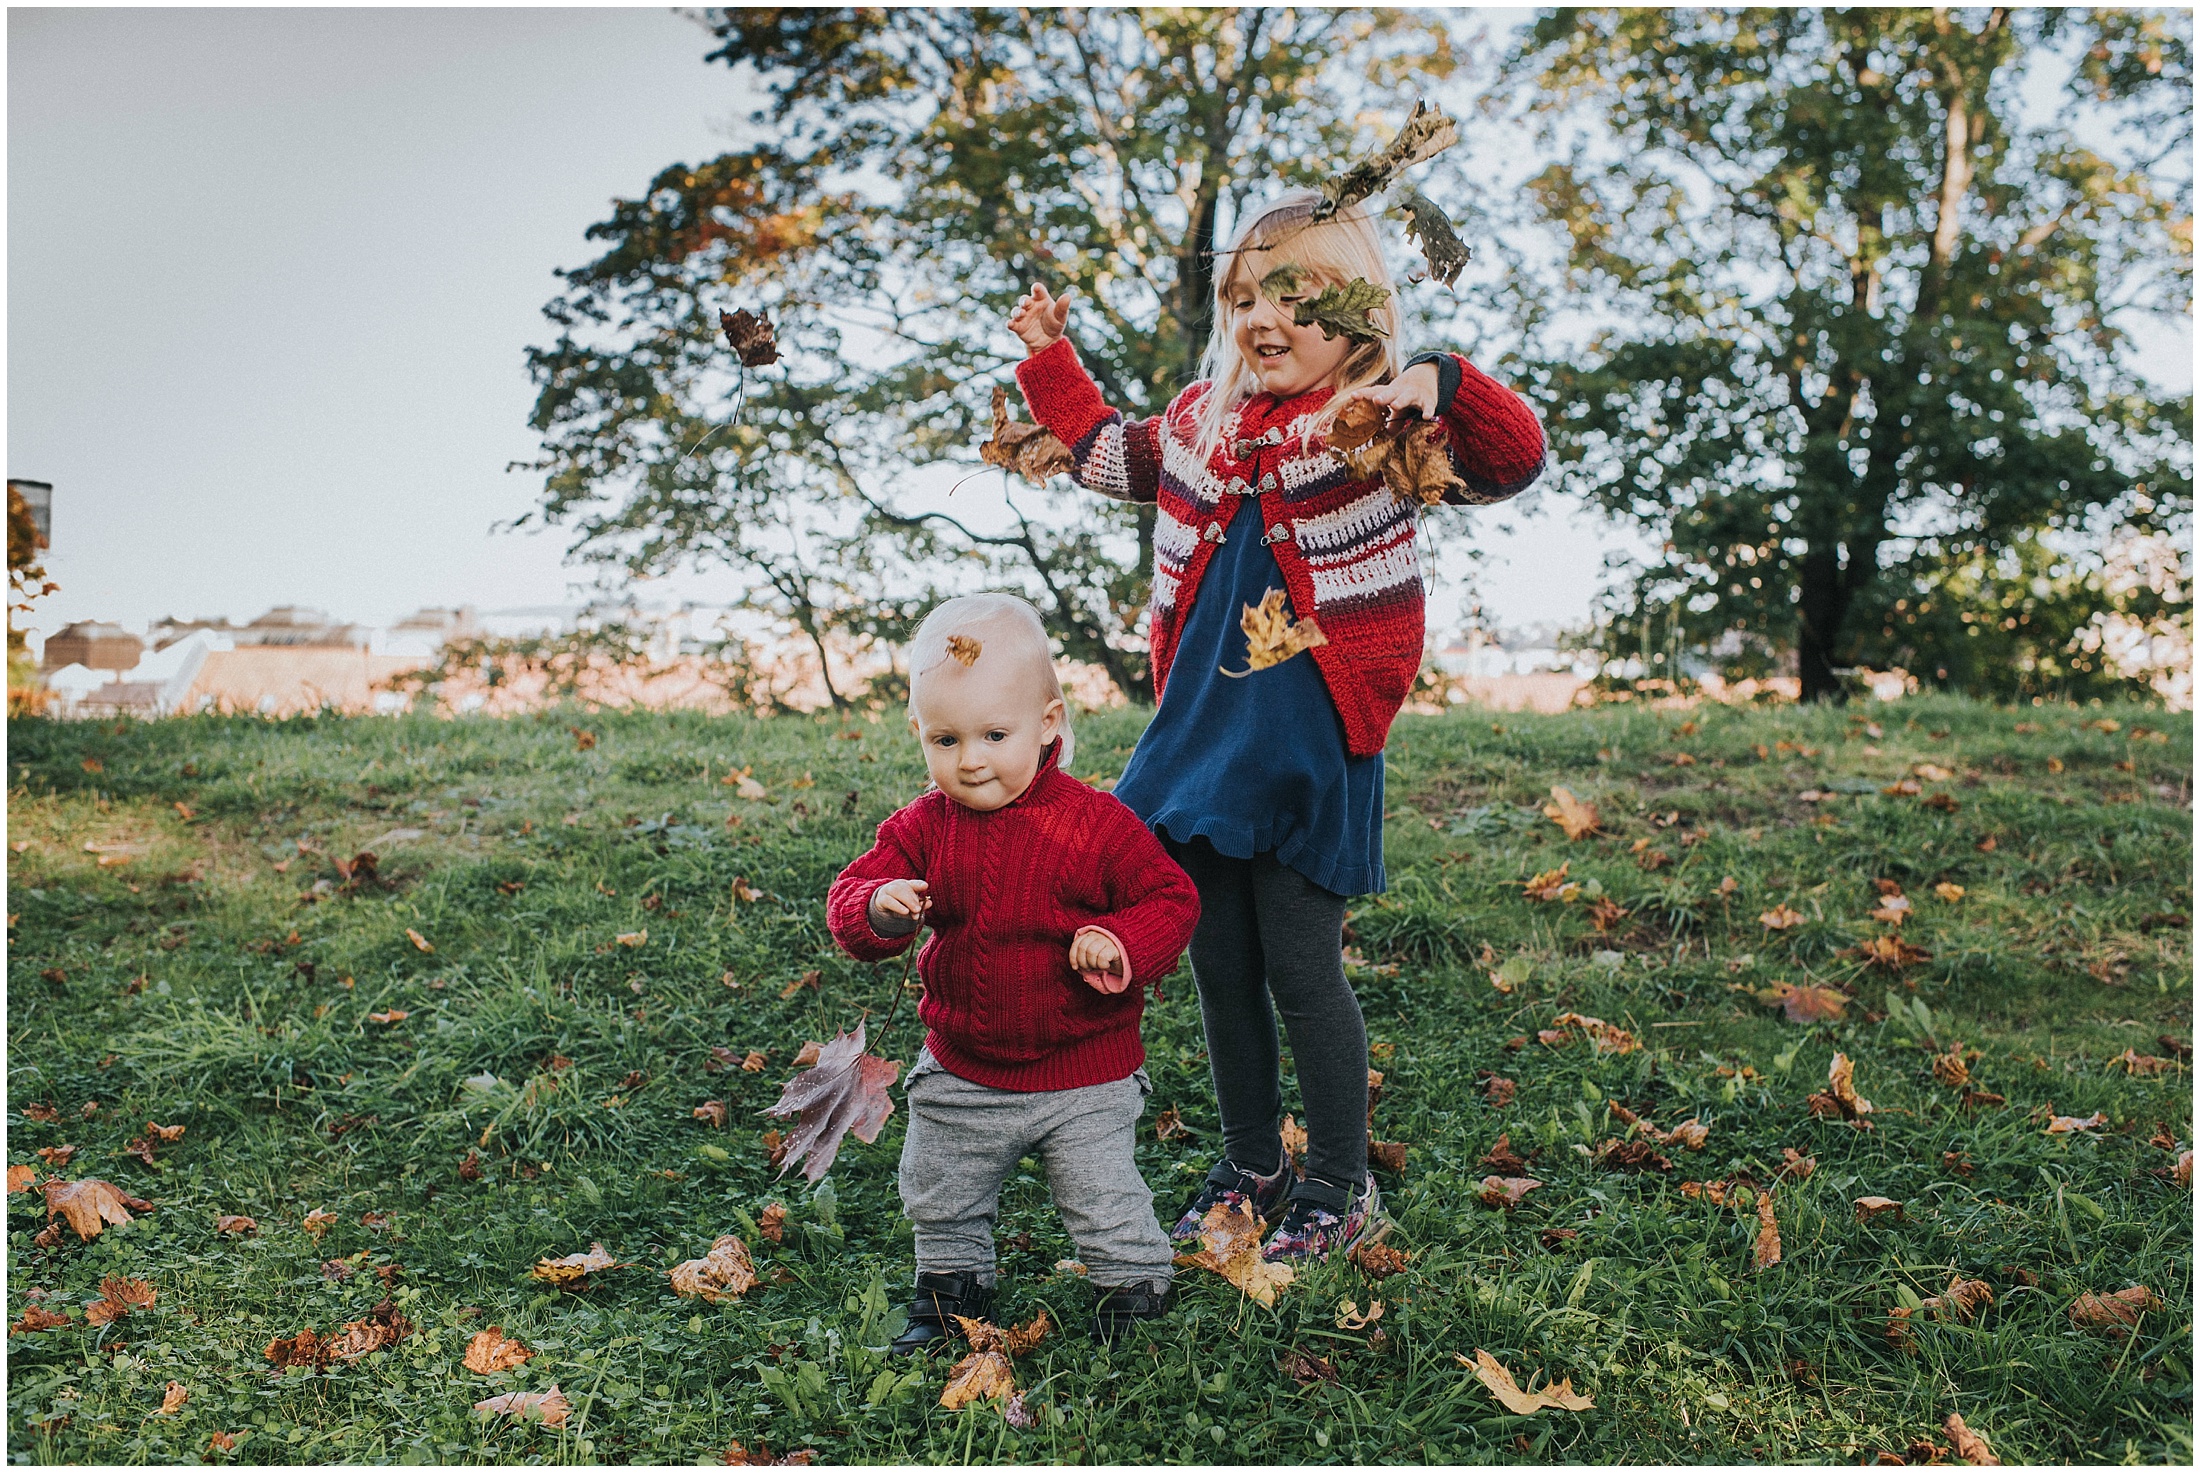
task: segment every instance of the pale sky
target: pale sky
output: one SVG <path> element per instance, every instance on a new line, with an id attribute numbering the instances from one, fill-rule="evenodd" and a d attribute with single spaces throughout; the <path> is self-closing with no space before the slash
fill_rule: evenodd
<path id="1" fill-rule="evenodd" d="M 28 622 L 41 633 L 87 617 L 141 626 L 161 615 L 250 617 L 275 604 L 306 603 L 348 620 L 384 625 L 423 605 L 507 606 L 570 602 L 579 572 L 562 564 L 563 534 L 519 536 L 490 530 L 533 505 L 540 478 L 504 468 L 535 453 L 524 350 L 551 337 L 539 309 L 558 289 L 552 272 L 595 254 L 582 232 L 668 164 L 713 156 L 756 102 L 730 68 L 704 64 L 708 34 L 668 10 L 10 10 L 8 14 L 8 475 L 55 483 L 54 594 Z M 1605 550 L 1626 536 L 1546 493 L 1539 516 L 1511 507 L 1469 514 L 1491 555 L 1480 588 L 1495 623 L 1585 620 Z M 724 574 L 654 586 L 651 596 L 730 597 Z M 1432 613 L 1442 630 L 1455 601 L 1441 597 Z"/>

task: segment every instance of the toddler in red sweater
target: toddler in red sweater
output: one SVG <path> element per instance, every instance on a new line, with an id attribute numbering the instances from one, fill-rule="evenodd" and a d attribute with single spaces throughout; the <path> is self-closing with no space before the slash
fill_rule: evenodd
<path id="1" fill-rule="evenodd" d="M 906 1083 L 910 1119 L 900 1165 L 900 1193 L 915 1230 L 917 1292 L 895 1352 L 945 1348 L 957 1315 L 983 1319 L 992 1310 L 996 1265 L 993 1230 L 1001 1184 L 1027 1154 L 1045 1161 L 1054 1198 L 1096 1289 L 1095 1330 L 1105 1338 L 1169 1309 L 1173 1253 L 1132 1156 L 1137 1125 L 1150 1089 L 1139 1032 L 1144 987 L 1172 971 L 1199 918 L 1193 883 L 1128 808 L 1063 771 L 1074 742 L 1040 617 L 1024 600 L 996 594 L 949 600 L 930 613 L 912 640 L 910 717 L 936 788 L 885 820 L 873 848 L 842 871 L 828 894 L 829 928 L 850 955 L 873 962 L 901 953 L 927 922 L 934 934 L 918 956 L 927 1038 Z"/>

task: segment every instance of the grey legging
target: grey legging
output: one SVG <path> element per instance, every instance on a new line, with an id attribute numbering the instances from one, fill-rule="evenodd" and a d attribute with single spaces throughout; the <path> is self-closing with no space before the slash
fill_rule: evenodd
<path id="1" fill-rule="evenodd" d="M 1290 1041 L 1306 1117 L 1308 1179 L 1297 1194 L 1338 1199 L 1367 1174 L 1367 1045 L 1363 1015 L 1342 967 L 1342 928 L 1347 901 L 1278 862 L 1271 851 L 1244 860 L 1221 855 L 1203 838 L 1186 843 L 1165 842 L 1197 886 L 1202 911 L 1190 948 L 1228 1159 L 1263 1175 L 1282 1157 L 1280 1058 L 1275 1014 L 1280 1013 Z"/>

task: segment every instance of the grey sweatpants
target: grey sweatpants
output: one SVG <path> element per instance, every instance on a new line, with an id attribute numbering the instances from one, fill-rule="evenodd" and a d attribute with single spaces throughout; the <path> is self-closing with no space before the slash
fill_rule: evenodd
<path id="1" fill-rule="evenodd" d="M 899 1173 L 900 1194 L 914 1229 L 918 1272 L 976 1272 L 982 1282 L 993 1283 L 997 1266 L 993 1234 L 1001 1186 L 1024 1156 L 1036 1153 L 1044 1163 L 1057 1207 L 1094 1285 L 1115 1286 L 1172 1280 L 1172 1246 L 1156 1220 L 1150 1192 L 1133 1161 L 1136 1128 L 1151 1086 L 1144 1069 L 1113 1083 L 1057 1091 L 1019 1092 L 978 1085 L 948 1071 L 923 1050 L 906 1082 L 909 1117 Z"/>

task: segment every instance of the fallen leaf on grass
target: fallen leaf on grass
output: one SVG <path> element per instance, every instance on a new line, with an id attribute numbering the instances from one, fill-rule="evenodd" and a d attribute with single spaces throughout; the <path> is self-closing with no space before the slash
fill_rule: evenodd
<path id="1" fill-rule="evenodd" d="M 157 1299 L 157 1290 L 146 1280 L 109 1275 L 103 1278 L 100 1287 L 102 1297 L 86 1306 L 86 1319 L 89 1324 L 98 1325 L 109 1323 L 126 1315 L 136 1309 L 150 1307 Z"/>
<path id="2" fill-rule="evenodd" d="M 2135 1049 L 2127 1048 L 2124 1053 L 2110 1060 L 2108 1065 L 2111 1069 L 2121 1066 L 2132 1076 L 2150 1076 L 2174 1070 L 2177 1066 L 2175 1061 L 2156 1056 L 2138 1054 Z"/>
<path id="3" fill-rule="evenodd" d="M 821 990 L 821 972 L 811 969 L 786 985 L 780 995 L 782 1000 L 790 998 L 805 988 Z M 803 1060 L 798 1056 L 795 1062 L 798 1067 L 802 1064 Z"/>
<path id="4" fill-rule="evenodd" d="M 37 1154 L 51 1167 L 58 1168 L 66 1165 L 76 1152 L 77 1147 L 71 1143 L 39 1148 Z M 12 1167 L 10 1192 L 22 1189 L 13 1186 Z"/>
<path id="5" fill-rule="evenodd" d="M 757 1216 L 758 1230 L 763 1237 L 774 1243 L 782 1242 L 787 1209 L 783 1203 L 775 1201 L 766 1206 Z"/>
<path id="6" fill-rule="evenodd" d="M 2088 1132 L 2106 1125 L 2108 1120 L 2104 1112 L 2096 1112 L 2091 1116 L 2083 1118 L 2067 1116 L 2054 1116 L 2045 1129 L 2045 1134 L 2054 1135 Z"/>
<path id="7" fill-rule="evenodd" d="M 1161 1111 L 1155 1120 L 1154 1130 L 1156 1139 L 1164 1141 L 1183 1134 L 1184 1129 L 1179 1111 L 1172 1107 Z"/>
<path id="8" fill-rule="evenodd" d="M 748 1449 L 736 1439 L 720 1458 L 721 1465 L 734 1466 L 810 1466 L 814 1461 L 814 1452 L 809 1449 L 800 1449 L 782 1456 L 774 1456 L 767 1444 L 760 1443 L 753 1451 Z"/>
<path id="9" fill-rule="evenodd" d="M 1959 1102 L 1966 1108 L 1973 1109 L 1999 1107 L 2006 1104 L 2006 1097 L 1997 1093 L 1972 1089 L 1965 1089 Z"/>
<path id="10" fill-rule="evenodd" d="M 1336 1328 L 1348 1330 L 1359 1330 L 1369 1328 L 1382 1318 L 1385 1307 L 1381 1301 L 1371 1299 L 1367 1310 L 1363 1313 L 1354 1299 L 1339 1299 L 1335 1320 Z"/>
<path id="11" fill-rule="evenodd" d="M 1578 891 L 1578 886 L 1568 883 L 1567 876 L 1571 861 L 1565 861 L 1557 869 L 1534 874 L 1523 886 L 1525 898 L 1537 901 L 1570 900 Z"/>
<path id="12" fill-rule="evenodd" d="M 209 1443 L 209 1451 L 227 1452 L 232 1451 L 251 1434 L 242 1431 L 235 1433 L 215 1431 L 210 1434 Z"/>
<path id="13" fill-rule="evenodd" d="M 1546 1229 L 1538 1234 L 1538 1241 L 1548 1251 L 1556 1253 L 1566 1243 L 1579 1238 L 1579 1231 L 1574 1229 Z"/>
<path id="14" fill-rule="evenodd" d="M 1569 1376 L 1555 1386 L 1533 1391 L 1522 1391 L 1510 1371 L 1485 1350 L 1477 1348 L 1472 1360 L 1455 1352 L 1453 1357 L 1456 1362 L 1473 1370 L 1480 1381 L 1514 1415 L 1533 1415 L 1548 1409 L 1582 1411 L 1594 1408 L 1593 1398 L 1573 1392 Z"/>
<path id="15" fill-rule="evenodd" d="M 1782 1148 L 1783 1163 L 1777 1170 L 1776 1175 L 1784 1179 L 1807 1180 L 1816 1168 L 1816 1158 L 1802 1155 L 1793 1148 Z"/>
<path id="16" fill-rule="evenodd" d="M 723 1101 L 709 1100 L 691 1110 L 692 1118 L 706 1122 L 714 1128 L 724 1128 L 727 1116 L 727 1110 Z"/>
<path id="17" fill-rule="evenodd" d="M 30 1190 L 36 1181 L 36 1168 L 26 1163 L 10 1166 L 7 1171 L 7 1190 L 10 1195 Z"/>
<path id="18" fill-rule="evenodd" d="M 219 1234 L 227 1236 L 239 1236 L 255 1234 L 258 1230 L 257 1220 L 249 1216 L 233 1214 L 224 1214 L 217 1217 L 215 1231 Z"/>
<path id="19" fill-rule="evenodd" d="M 1673 1169 L 1669 1158 L 1655 1150 L 1653 1143 L 1642 1140 L 1621 1141 L 1617 1139 L 1608 1139 L 1600 1144 L 1596 1153 L 1599 1164 L 1609 1171 L 1638 1171 L 1653 1170 L 1667 1173 Z"/>
<path id="20" fill-rule="evenodd" d="M 1760 919 L 1762 926 L 1772 930 L 1786 930 L 1804 923 L 1806 917 L 1789 907 L 1784 902 L 1761 914 Z"/>
<path id="21" fill-rule="evenodd" d="M 1409 1266 L 1411 1255 L 1377 1239 L 1362 1242 L 1353 1248 L 1348 1255 L 1367 1278 L 1377 1281 L 1405 1271 Z"/>
<path id="22" fill-rule="evenodd" d="M 1984 1436 L 1968 1428 L 1959 1414 L 1950 1413 L 1944 1423 L 1944 1429 L 1953 1441 L 1956 1455 L 1967 1464 L 1975 1466 L 2002 1466 L 2001 1460 L 1994 1453 Z"/>
<path id="23" fill-rule="evenodd" d="M 1899 893 L 1882 897 L 1879 906 L 1870 913 L 1870 918 L 1881 923 L 1898 926 L 1908 919 L 1913 910 L 1912 903 L 1904 896 Z"/>
<path id="24" fill-rule="evenodd" d="M 670 1270 L 671 1287 L 682 1297 L 699 1297 L 711 1303 L 739 1297 L 756 1284 L 757 1277 L 745 1243 L 737 1236 L 721 1235 L 704 1257 L 684 1262 Z"/>
<path id="25" fill-rule="evenodd" d="M 2104 1331 L 2114 1337 L 2121 1338 L 2137 1323 L 2141 1314 L 2161 1307 L 2161 1301 L 2150 1287 L 2133 1286 L 2108 1295 L 2089 1293 L 2081 1295 L 2071 1306 L 2070 1317 L 2079 1328 Z"/>
<path id="26" fill-rule="evenodd" d="M 974 1402 L 988 1399 L 1006 1401 L 1016 1390 L 1012 1365 L 1007 1356 L 998 1350 L 967 1353 L 952 1369 L 939 1398 L 939 1405 L 950 1410 L 959 1410 Z"/>
<path id="27" fill-rule="evenodd" d="M 1394 1174 L 1403 1173 L 1406 1165 L 1408 1145 L 1402 1142 L 1370 1141 L 1368 1149 L 1368 1158 L 1371 1164 Z"/>
<path id="28" fill-rule="evenodd" d="M 1234 672 L 1222 666 L 1219 673 L 1235 679 L 1283 663 L 1302 651 L 1327 645 L 1327 637 L 1311 616 L 1294 621 L 1285 608 L 1286 591 L 1280 588 L 1269 588 L 1258 605 L 1245 604 L 1239 622 L 1247 638 L 1246 669 Z"/>
<path id="29" fill-rule="evenodd" d="M 1985 1307 L 1994 1303 L 1994 1297 L 1989 1285 L 1982 1280 L 1967 1280 L 1955 1275 L 1941 1294 L 1923 1300 L 1921 1308 L 1934 1318 L 1957 1324 L 1967 1324 Z"/>
<path id="30" fill-rule="evenodd" d="M 367 1319 L 346 1323 L 335 1338 L 323 1343 L 329 1358 L 351 1363 L 368 1354 L 395 1344 L 413 1332 L 411 1321 L 398 1313 L 392 1300 L 384 1299 L 377 1304 Z"/>
<path id="31" fill-rule="evenodd" d="M 2188 1189 L 2192 1188 L 2193 1162 L 2193 1151 L 2189 1148 L 2180 1152 L 2172 1173 L 2172 1179 L 2178 1186 Z"/>
<path id="32" fill-rule="evenodd" d="M 1762 1191 L 1757 1194 L 1756 1209 L 1760 1225 L 1753 1244 L 1752 1261 L 1757 1270 L 1766 1270 L 1780 1263 L 1782 1258 L 1782 1245 L 1770 1192 Z"/>
<path id="33" fill-rule="evenodd" d="M 188 1388 L 184 1383 L 172 1380 L 167 1382 L 161 1405 L 158 1410 L 159 1415 L 172 1415 L 181 1410 L 189 1398 Z"/>
<path id="34" fill-rule="evenodd" d="M 152 1210 L 152 1204 L 124 1193 L 103 1179 L 85 1179 L 77 1182 L 49 1180 L 39 1184 L 47 1202 L 49 1223 L 58 1213 L 83 1241 L 98 1236 L 107 1225 L 120 1225 L 132 1221 L 130 1208 L 140 1212 Z"/>
<path id="35" fill-rule="evenodd" d="M 406 927 L 405 934 L 417 950 L 423 953 L 433 954 L 436 948 L 417 930 Z"/>
<path id="36" fill-rule="evenodd" d="M 65 1312 L 53 1311 L 35 1303 L 28 1306 L 19 1320 L 12 1324 L 9 1332 L 10 1336 L 23 1333 L 31 1333 L 68 1326 L 73 1322 Z"/>
<path id="37" fill-rule="evenodd" d="M 898 1076 L 900 1065 L 865 1053 L 866 1027 L 860 1022 L 852 1034 L 842 1033 L 819 1050 L 814 1067 L 785 1083 L 780 1099 L 763 1113 L 776 1117 L 800 1116 L 799 1122 L 788 1134 L 779 1174 L 800 1163 L 808 1180 L 814 1184 L 830 1169 L 844 1137 L 851 1134 L 866 1144 L 873 1142 L 895 1107 L 888 1090 Z"/>
<path id="38" fill-rule="evenodd" d="M 595 1242 L 587 1253 L 577 1253 L 554 1259 L 544 1257 L 529 1271 L 533 1277 L 557 1285 L 566 1285 L 581 1281 L 589 1274 L 603 1272 L 620 1266 L 600 1243 Z"/>
<path id="39" fill-rule="evenodd" d="M 1963 899 L 1967 892 L 1965 887 L 1949 882 L 1940 882 L 1934 886 L 1934 894 L 1945 903 L 1954 904 Z"/>
<path id="40" fill-rule="evenodd" d="M 24 1106 L 21 1112 L 26 1119 L 39 1123 L 51 1123 L 59 1120 L 59 1110 L 50 1102 L 34 1102 Z"/>
<path id="41" fill-rule="evenodd" d="M 1528 1160 L 1518 1155 L 1510 1146 L 1509 1133 L 1500 1135 L 1495 1145 L 1481 1159 L 1481 1164 L 1489 1167 L 1500 1176 L 1523 1176 L 1528 1168 Z"/>
<path id="42" fill-rule="evenodd" d="M 1950 1089 L 1964 1089 L 1970 1083 L 1970 1074 L 1963 1046 L 1958 1042 L 1945 1054 L 1933 1055 L 1931 1067 L 1934 1079 Z"/>
<path id="43" fill-rule="evenodd" d="M 1781 1007 L 1790 1021 L 1809 1023 L 1841 1018 L 1849 998 L 1833 988 L 1817 985 L 1799 985 L 1777 980 L 1769 989 L 1758 990 L 1755 995 L 1764 1005 Z"/>
<path id="44" fill-rule="evenodd" d="M 1339 1373 L 1333 1364 L 1323 1357 L 1301 1350 L 1293 1350 L 1285 1355 L 1278 1363 L 1279 1370 L 1301 1387 L 1337 1382 Z"/>
<path id="45" fill-rule="evenodd" d="M 1869 1222 L 1883 1215 L 1892 1214 L 1897 1221 L 1905 1220 L 1903 1205 L 1898 1201 L 1880 1196 L 1866 1196 L 1855 1199 L 1856 1219 L 1859 1223 Z"/>
<path id="46" fill-rule="evenodd" d="M 1533 1178 L 1491 1175 L 1483 1178 L 1477 1195 L 1484 1204 L 1509 1211 L 1517 1207 L 1526 1194 L 1542 1187 L 1545 1183 Z"/>
<path id="47" fill-rule="evenodd" d="M 1576 1029 L 1589 1039 L 1596 1053 L 1628 1054 L 1639 1050 L 1641 1045 L 1630 1033 L 1600 1019 L 1568 1011 L 1554 1019 L 1552 1029 L 1542 1031 L 1543 1040 L 1547 1043 L 1563 1042 L 1563 1037 L 1555 1041 L 1547 1035 L 1555 1032 L 1565 1035 L 1567 1030 Z"/>
<path id="48" fill-rule="evenodd" d="M 367 1020 L 378 1024 L 389 1025 L 404 1021 L 409 1015 L 408 1010 L 396 1009 L 384 1010 L 367 1014 Z"/>
<path id="49" fill-rule="evenodd" d="M 532 1358 L 534 1352 L 517 1340 L 505 1337 L 500 1326 L 492 1325 L 470 1338 L 463 1360 L 465 1368 L 478 1374 L 490 1374 L 515 1368 Z"/>
<path id="50" fill-rule="evenodd" d="M 1253 1215 L 1248 1204 L 1217 1204 L 1209 1209 L 1201 1221 L 1201 1251 L 1175 1256 L 1176 1265 L 1205 1268 L 1221 1276 L 1262 1305 L 1272 1307 L 1278 1291 L 1292 1283 L 1296 1275 L 1289 1265 L 1262 1261 L 1260 1242 L 1263 1223 Z"/>
<path id="51" fill-rule="evenodd" d="M 614 944 L 628 948 L 638 948 L 647 944 L 649 931 L 645 928 L 634 932 L 618 933 L 614 936 Z"/>
<path id="52" fill-rule="evenodd" d="M 563 1396 L 558 1386 L 554 1384 L 545 1392 L 514 1392 L 488 1398 L 474 1404 L 473 1409 L 486 1420 L 498 1415 L 506 1415 L 518 1420 L 538 1420 L 546 1428 L 564 1427 L 572 1409 L 570 1402 Z"/>
<path id="53" fill-rule="evenodd" d="M 330 1358 L 329 1345 L 311 1328 L 306 1328 L 289 1337 L 278 1337 L 271 1340 L 264 1350 L 264 1357 L 277 1369 L 299 1366 L 314 1368 L 325 1366 Z"/>
<path id="54" fill-rule="evenodd" d="M 1862 1118 L 1873 1111 L 1872 1103 L 1857 1094 L 1853 1082 L 1854 1065 L 1845 1054 L 1835 1053 L 1829 1069 L 1829 1089 L 1825 1092 L 1814 1093 L 1807 1097 L 1806 1106 L 1812 1115 L 1824 1117 L 1845 1119 L 1864 1128 L 1871 1128 Z"/>
<path id="55" fill-rule="evenodd" d="M 1915 964 L 1931 959 L 1933 952 L 1904 941 L 1897 935 L 1890 934 L 1871 938 L 1844 954 L 1852 955 L 1865 962 L 1898 973 Z"/>
<path id="56" fill-rule="evenodd" d="M 1503 1108 L 1513 1102 L 1517 1089 L 1517 1081 L 1502 1077 L 1489 1070 L 1477 1070 L 1477 1076 L 1483 1083 L 1486 1101 L 1494 1107 Z"/>
<path id="57" fill-rule="evenodd" d="M 1544 814 L 1560 827 L 1567 839 L 1577 841 L 1599 831 L 1599 815 L 1594 805 L 1580 800 L 1566 787 L 1554 785 L 1550 790 L 1553 801 L 1544 808 Z"/>

